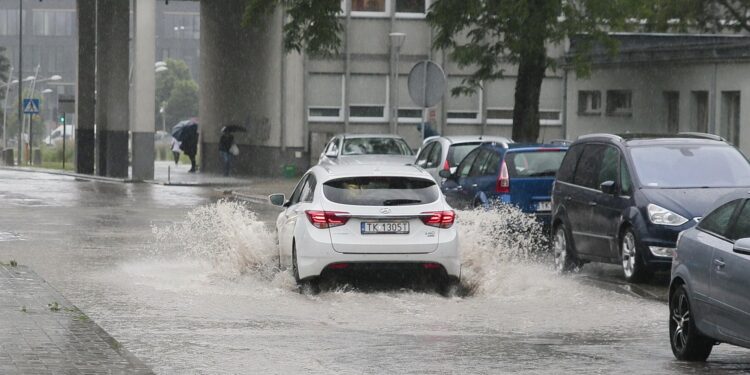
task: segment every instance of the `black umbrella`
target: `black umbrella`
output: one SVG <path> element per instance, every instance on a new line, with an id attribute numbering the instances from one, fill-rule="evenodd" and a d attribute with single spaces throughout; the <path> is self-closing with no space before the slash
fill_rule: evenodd
<path id="1" fill-rule="evenodd" d="M 192 135 L 197 135 L 198 125 L 197 123 L 191 120 L 184 120 L 175 125 L 172 129 L 172 137 L 181 142 L 186 138 Z"/>
<path id="2" fill-rule="evenodd" d="M 228 125 L 223 127 L 221 130 L 222 133 L 241 132 L 247 132 L 247 129 L 244 127 L 239 125 L 235 125 L 231 124 L 233 125 Z"/>

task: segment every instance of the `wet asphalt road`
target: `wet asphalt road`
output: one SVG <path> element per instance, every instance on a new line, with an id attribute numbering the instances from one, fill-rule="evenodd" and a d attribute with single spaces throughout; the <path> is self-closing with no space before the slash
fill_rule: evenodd
<path id="1" fill-rule="evenodd" d="M 483 290 L 469 297 L 447 299 L 428 292 L 405 289 L 395 285 L 371 293 L 340 287 L 313 297 L 297 293 L 288 273 L 275 271 L 271 235 L 257 222 L 272 223 L 276 210 L 263 204 L 249 204 L 249 209 L 257 213 L 257 221 L 224 206 L 189 216 L 195 207 L 206 207 L 222 197 L 215 189 L 78 181 L 66 177 L 0 170 L 0 262 L 13 259 L 32 268 L 157 373 L 169 374 L 292 373 L 531 373 L 613 374 L 747 373 L 750 369 L 750 351 L 723 345 L 716 347 L 709 363 L 699 365 L 676 362 L 668 350 L 664 280 L 636 288 L 621 283 L 616 266 L 585 267 L 583 273 L 566 278 L 554 274 L 546 264 L 523 262 L 481 262 L 492 254 L 471 253 L 481 271 Z M 462 228 L 464 247 L 481 235 L 481 228 Z M 198 244 L 188 251 L 181 242 L 185 237 Z"/>

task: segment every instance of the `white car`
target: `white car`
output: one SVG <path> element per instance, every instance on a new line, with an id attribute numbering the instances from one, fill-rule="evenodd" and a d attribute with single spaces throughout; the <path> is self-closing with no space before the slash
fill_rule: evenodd
<path id="1" fill-rule="evenodd" d="M 326 272 L 356 272 L 363 268 L 373 269 L 386 264 L 391 270 L 395 267 L 406 272 L 425 273 L 436 277 L 441 289 L 446 290 L 457 285 L 461 272 L 454 212 L 449 206 L 433 178 L 421 168 L 409 165 L 371 165 L 366 167 L 350 165 L 346 166 L 315 166 L 304 175 L 288 200 L 282 193 L 269 196 L 271 203 L 284 208 L 276 222 L 279 246 L 280 266 L 291 269 L 298 283 L 313 282 Z"/>
<path id="2" fill-rule="evenodd" d="M 424 169 L 431 174 L 436 181 L 442 182 L 444 179 L 438 175 L 441 170 L 447 170 L 454 174 L 458 165 L 470 152 L 483 143 L 492 142 L 503 145 L 507 148 L 513 141 L 505 137 L 487 136 L 436 136 L 425 139 L 416 157 L 416 164 Z"/>
<path id="3" fill-rule="evenodd" d="M 412 150 L 403 138 L 397 135 L 369 134 L 339 134 L 329 141 L 319 159 L 319 165 L 375 164 L 413 164 L 415 160 Z"/>

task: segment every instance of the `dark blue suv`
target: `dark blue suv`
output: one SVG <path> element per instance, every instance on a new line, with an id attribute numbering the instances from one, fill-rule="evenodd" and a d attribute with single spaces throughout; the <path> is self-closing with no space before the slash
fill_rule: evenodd
<path id="1" fill-rule="evenodd" d="M 534 213 L 543 221 L 548 222 L 551 208 L 550 195 L 555 176 L 567 150 L 566 146 L 552 145 L 543 145 L 501 144 L 490 143 L 482 145 L 471 152 L 462 160 L 453 174 L 443 170 L 440 175 L 446 179 L 441 188 L 448 202 L 452 207 L 460 209 L 488 206 L 495 201 L 517 206 L 526 213 Z"/>
<path id="2" fill-rule="evenodd" d="M 561 272 L 574 269 L 589 261 L 621 264 L 625 278 L 630 282 L 644 281 L 653 271 L 669 269 L 677 238 L 680 232 L 694 226 L 718 198 L 739 188 L 746 190 L 750 185 L 750 163 L 736 148 L 714 135 L 692 133 L 666 136 L 628 134 L 622 136 L 602 134 L 585 135 L 572 144 L 559 170 L 552 194 L 552 246 L 554 251 L 556 268 Z"/>

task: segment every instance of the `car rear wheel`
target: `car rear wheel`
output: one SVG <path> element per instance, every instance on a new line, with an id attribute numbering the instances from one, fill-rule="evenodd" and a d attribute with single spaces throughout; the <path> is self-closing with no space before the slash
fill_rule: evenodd
<path id="1" fill-rule="evenodd" d="M 646 266 L 638 249 L 638 244 L 635 235 L 631 228 L 626 228 L 621 237 L 620 248 L 621 260 L 623 272 L 626 281 L 633 283 L 644 281 L 650 277 L 650 273 Z"/>
<path id="2" fill-rule="evenodd" d="M 681 284 L 673 294 L 670 300 L 670 318 L 669 327 L 671 348 L 675 357 L 679 360 L 690 361 L 705 361 L 711 353 L 714 344 L 713 340 L 701 334 L 697 329 L 695 323 L 695 319 L 685 287 Z"/>
<path id="3" fill-rule="evenodd" d="M 317 278 L 306 278 L 305 280 L 301 280 L 299 275 L 299 271 L 297 257 L 296 244 L 293 244 L 292 253 L 292 257 L 291 261 L 292 265 L 292 272 L 295 280 L 298 286 L 300 293 L 307 295 L 314 295 L 319 293 L 320 291 Z"/>
<path id="4" fill-rule="evenodd" d="M 567 231 L 564 224 L 558 224 L 555 228 L 553 235 L 552 242 L 555 270 L 560 273 L 565 273 L 573 271 L 580 267 L 581 263 L 571 250 L 571 245 L 568 239 Z"/>

